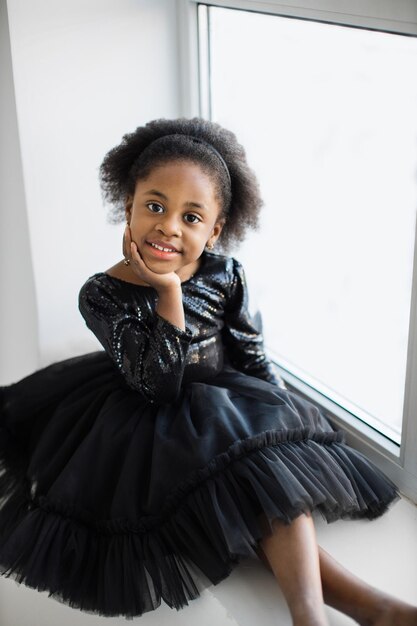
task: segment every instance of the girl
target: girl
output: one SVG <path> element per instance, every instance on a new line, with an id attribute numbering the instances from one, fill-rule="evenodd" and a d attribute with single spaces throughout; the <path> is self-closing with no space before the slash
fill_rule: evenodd
<path id="1" fill-rule="evenodd" d="M 79 292 L 79 307 L 86 323 L 105 349 L 55 363 L 1 389 L 1 461 L 0 562 L 2 573 L 83 611 L 131 617 L 156 609 L 162 600 L 178 610 L 200 594 L 196 584 L 203 574 L 215 585 L 227 577 L 242 557 L 258 555 L 272 571 L 284 593 L 295 625 L 328 625 L 323 602 L 341 610 L 361 624 L 409 626 L 417 624 L 417 608 L 390 597 L 351 575 L 317 545 L 312 512 L 320 512 L 328 522 L 342 518 L 377 518 L 400 496 L 394 484 L 360 453 L 345 444 L 343 431 L 336 431 L 315 406 L 289 390 L 264 352 L 263 338 L 249 314 L 247 288 L 242 264 L 224 253 L 243 238 L 248 227 L 256 228 L 261 204 L 257 181 L 234 134 L 214 123 L 198 118 L 154 121 L 123 137 L 122 143 L 107 154 L 100 168 L 104 196 L 114 207 L 113 220 L 126 219 L 122 261 L 89 277 Z"/>

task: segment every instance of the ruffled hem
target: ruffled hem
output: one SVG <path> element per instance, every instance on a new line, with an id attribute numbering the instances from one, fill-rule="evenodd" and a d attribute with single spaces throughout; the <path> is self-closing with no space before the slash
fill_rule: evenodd
<path id="1" fill-rule="evenodd" d="M 49 596 L 74 608 L 103 616 L 124 616 L 129 619 L 156 609 L 163 600 L 170 607 L 179 610 L 201 594 L 197 586 L 198 571 L 215 585 L 226 578 L 242 557 L 256 556 L 255 550 L 260 539 L 272 530 L 272 520 L 277 518 L 288 524 L 301 513 L 317 511 L 329 522 L 339 519 L 377 518 L 400 496 L 394 484 L 360 453 L 345 444 L 343 432 L 314 433 L 305 428 L 288 431 L 269 431 L 248 439 L 237 441 L 225 452 L 217 456 L 205 467 L 195 472 L 169 496 L 160 515 L 144 517 L 136 522 L 124 519 L 96 520 L 87 511 L 80 511 L 42 495 L 34 497 L 26 474 L 27 456 L 3 427 L 0 431 L 0 573 L 39 591 L 48 591 Z M 269 529 L 261 528 L 261 516 L 268 521 Z"/>

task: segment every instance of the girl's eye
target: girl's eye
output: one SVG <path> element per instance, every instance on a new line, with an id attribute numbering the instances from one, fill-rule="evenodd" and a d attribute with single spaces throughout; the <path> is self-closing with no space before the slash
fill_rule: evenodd
<path id="1" fill-rule="evenodd" d="M 193 214 L 187 214 L 186 217 L 189 218 L 195 218 L 191 221 L 187 219 L 188 222 L 193 224 L 198 222 L 201 221 L 199 217 L 197 215 Z"/>
<path id="2" fill-rule="evenodd" d="M 151 208 L 154 207 L 160 207 L 158 208 L 163 209 L 163 207 L 157 203 L 153 202 L 151 202 L 146 205 L 151 211 L 152 212 L 156 213 L 160 211 L 155 211 Z"/>
<path id="3" fill-rule="evenodd" d="M 154 202 L 150 202 L 146 204 L 146 205 L 152 213 L 156 213 L 157 214 L 161 213 L 164 209 L 159 203 Z M 194 224 L 200 222 L 201 220 L 197 215 L 193 214 L 186 214 L 185 218 L 188 223 Z M 160 211 L 157 209 L 161 209 Z M 190 218 L 192 219 L 187 219 Z"/>

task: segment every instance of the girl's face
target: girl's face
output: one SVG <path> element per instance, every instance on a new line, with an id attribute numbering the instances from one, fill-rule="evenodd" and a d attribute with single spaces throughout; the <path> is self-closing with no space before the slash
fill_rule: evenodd
<path id="1" fill-rule="evenodd" d="M 187 161 L 173 162 L 154 167 L 146 178 L 138 179 L 133 197 L 128 197 L 126 204 L 126 218 L 130 225 L 131 237 L 138 247 L 139 252 L 148 268 L 159 274 L 176 271 L 182 268 L 181 274 L 193 273 L 196 269 L 196 261 L 201 255 L 207 243 L 215 244 L 225 221 L 218 219 L 221 207 L 216 195 L 216 188 L 211 178 L 196 164 Z M 156 248 L 154 244 L 170 249 L 166 251 Z"/>

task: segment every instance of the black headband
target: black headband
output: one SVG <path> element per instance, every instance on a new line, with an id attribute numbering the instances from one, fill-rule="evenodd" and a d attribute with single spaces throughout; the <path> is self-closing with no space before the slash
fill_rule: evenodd
<path id="1" fill-rule="evenodd" d="M 195 142 L 200 143 L 204 145 L 213 152 L 214 152 L 222 164 L 225 171 L 227 175 L 230 186 L 231 186 L 231 178 L 229 170 L 225 161 L 221 155 L 213 145 L 203 139 L 196 137 L 192 135 L 188 135 L 177 133 L 165 135 L 156 139 L 149 144 L 148 143 L 147 149 L 151 145 L 157 141 L 164 139 L 167 137 L 185 137 Z"/>

